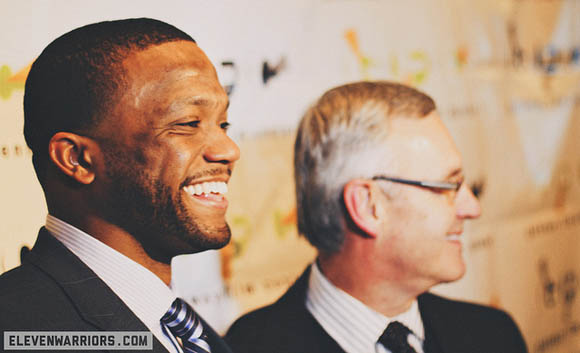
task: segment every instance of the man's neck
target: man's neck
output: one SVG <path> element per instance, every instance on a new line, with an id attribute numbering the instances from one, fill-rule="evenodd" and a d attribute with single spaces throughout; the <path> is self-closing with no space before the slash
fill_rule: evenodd
<path id="1" fill-rule="evenodd" d="M 351 257 L 345 260 L 340 254 L 336 255 L 326 256 L 320 254 L 317 262 L 320 269 L 326 278 L 334 285 L 374 310 L 387 317 L 393 317 L 407 311 L 419 294 L 423 293 L 428 287 L 424 289 L 420 286 L 414 286 L 408 285 L 403 282 L 382 278 L 380 275 L 385 272 L 383 268 L 380 274 L 375 271 L 376 265 L 358 263 Z"/>
<path id="2" fill-rule="evenodd" d="M 74 226 L 113 249 L 124 255 L 149 270 L 162 280 L 166 285 L 170 286 L 171 276 L 171 265 L 154 260 L 147 254 L 140 243 L 131 235 L 121 228 L 95 217 L 87 217 L 77 218 L 52 212 L 52 215 Z"/>

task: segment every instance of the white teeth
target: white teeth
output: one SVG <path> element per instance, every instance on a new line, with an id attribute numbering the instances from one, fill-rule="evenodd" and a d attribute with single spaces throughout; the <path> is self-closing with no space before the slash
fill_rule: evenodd
<path id="1" fill-rule="evenodd" d="M 448 235 L 447 238 L 449 240 L 456 241 L 460 240 L 460 236 L 458 235 Z"/>
<path id="2" fill-rule="evenodd" d="M 204 182 L 193 185 L 189 185 L 184 187 L 184 191 L 192 195 L 211 194 L 209 193 L 220 194 L 226 194 L 228 190 L 226 182 Z"/>

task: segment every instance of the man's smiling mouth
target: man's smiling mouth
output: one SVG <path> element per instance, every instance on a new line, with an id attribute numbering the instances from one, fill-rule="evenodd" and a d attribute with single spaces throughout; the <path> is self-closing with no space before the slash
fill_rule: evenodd
<path id="1" fill-rule="evenodd" d="M 225 195 L 228 191 L 227 183 L 220 181 L 212 181 L 208 182 L 204 182 L 188 185 L 183 187 L 183 190 L 192 196 L 203 196 L 201 195 L 207 196 L 213 194 Z"/>
<path id="2" fill-rule="evenodd" d="M 190 196 L 194 201 L 202 203 L 203 205 L 226 210 L 228 205 L 228 201 L 225 195 L 228 191 L 228 187 L 226 181 L 203 181 L 205 182 L 193 183 L 185 186 L 181 189 Z"/>

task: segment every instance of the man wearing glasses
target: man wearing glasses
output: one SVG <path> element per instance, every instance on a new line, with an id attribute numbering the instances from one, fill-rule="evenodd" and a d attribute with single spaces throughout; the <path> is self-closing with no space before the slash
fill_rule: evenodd
<path id="1" fill-rule="evenodd" d="M 227 338 L 237 352 L 316 352 L 463 353 L 527 352 L 523 339 L 513 320 L 504 312 L 475 304 L 453 301 L 428 293 L 429 288 L 440 283 L 456 281 L 465 274 L 461 240 L 464 220 L 480 216 L 480 204 L 464 182 L 461 155 L 436 110 L 434 101 L 425 94 L 407 86 L 386 82 L 359 82 L 334 88 L 324 94 L 305 114 L 300 124 L 295 144 L 295 175 L 299 230 L 318 251 L 318 257 L 282 298 L 272 305 L 242 317 L 229 330 Z"/>

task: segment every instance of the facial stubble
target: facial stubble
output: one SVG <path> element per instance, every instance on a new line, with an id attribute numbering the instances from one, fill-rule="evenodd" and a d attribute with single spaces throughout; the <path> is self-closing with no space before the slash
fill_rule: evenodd
<path id="1" fill-rule="evenodd" d="M 168 185 L 148 173 L 144 165 L 136 165 L 139 158 L 129 160 L 125 156 L 106 147 L 107 171 L 107 176 L 110 187 L 103 211 L 107 219 L 125 230 L 135 238 L 142 246 L 145 251 L 152 259 L 165 263 L 170 263 L 172 256 L 195 253 L 211 249 L 219 249 L 226 245 L 231 237 L 231 231 L 225 220 L 222 226 L 211 226 L 198 221 L 191 214 L 184 198 L 189 196 L 180 189 L 174 190 Z"/>

